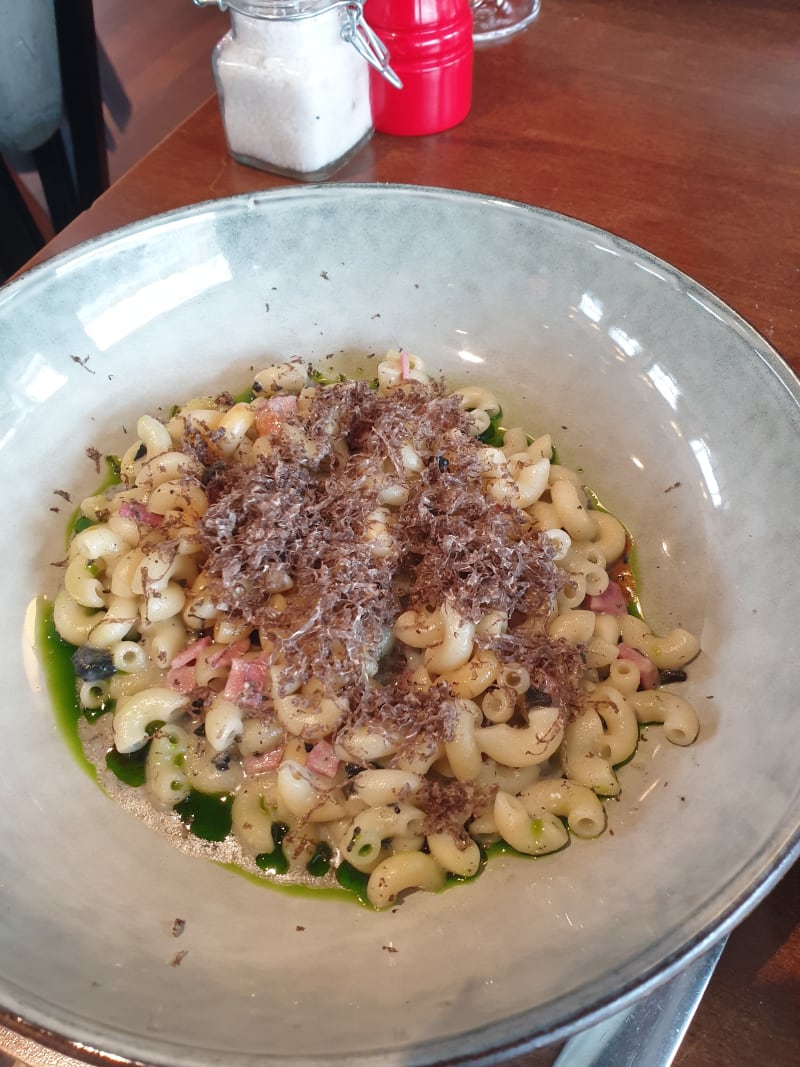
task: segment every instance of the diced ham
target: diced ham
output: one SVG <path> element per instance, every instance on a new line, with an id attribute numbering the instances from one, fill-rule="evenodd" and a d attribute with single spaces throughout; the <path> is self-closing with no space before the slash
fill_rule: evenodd
<path id="1" fill-rule="evenodd" d="M 119 515 L 123 518 L 132 519 L 140 523 L 151 526 L 158 526 L 163 522 L 164 516 L 150 511 L 141 502 L 126 500 L 121 502 L 119 509 Z"/>
<path id="2" fill-rule="evenodd" d="M 264 690 L 268 674 L 268 665 L 265 660 L 247 659 L 239 657 L 232 660 L 230 670 L 223 693 L 225 698 L 243 707 L 258 708 L 263 704 Z"/>
<path id="3" fill-rule="evenodd" d="M 194 664 L 185 664 L 176 668 L 174 667 L 168 671 L 166 681 L 168 687 L 184 694 L 190 693 L 195 687 L 195 668 Z"/>
<path id="4" fill-rule="evenodd" d="M 640 672 L 640 685 L 643 690 L 651 689 L 659 685 L 659 673 L 658 669 L 651 659 L 637 650 L 621 642 L 618 646 L 618 659 L 627 660 L 635 664 Z"/>
<path id="5" fill-rule="evenodd" d="M 170 668 L 175 669 L 180 668 L 186 665 L 195 663 L 200 652 L 211 644 L 211 639 L 208 635 L 198 639 L 193 642 L 175 656 L 170 663 Z"/>
<path id="6" fill-rule="evenodd" d="M 332 778 L 336 776 L 339 766 L 339 760 L 335 753 L 333 746 L 327 740 L 321 740 L 315 744 L 308 754 L 306 765 L 310 770 L 327 777 Z"/>
<path id="7" fill-rule="evenodd" d="M 273 396 L 266 399 L 266 406 L 270 409 L 285 415 L 293 413 L 297 410 L 297 395 L 286 393 Z"/>
<path id="8" fill-rule="evenodd" d="M 286 417 L 297 410 L 297 397 L 293 394 L 282 394 L 266 398 L 262 398 L 255 402 L 256 415 L 255 420 L 256 431 L 259 436 L 272 436 L 279 432 Z"/>
<path id="9" fill-rule="evenodd" d="M 400 363 L 400 379 L 404 381 L 410 379 L 410 359 L 407 352 L 401 352 L 399 361 Z"/>
<path id="10" fill-rule="evenodd" d="M 229 645 L 222 647 L 207 657 L 207 663 L 213 668 L 229 665 L 234 658 L 240 657 L 250 649 L 250 642 L 249 638 L 243 638 Z"/>
<path id="11" fill-rule="evenodd" d="M 281 415 L 266 408 L 263 408 L 257 411 L 255 418 L 255 425 L 258 436 L 273 436 L 279 433 L 283 422 Z"/>
<path id="12" fill-rule="evenodd" d="M 617 583 L 610 581 L 605 591 L 598 595 L 590 595 L 585 598 L 582 607 L 600 613 L 605 613 L 619 616 L 627 614 L 627 602 L 623 590 Z"/>
<path id="13" fill-rule="evenodd" d="M 278 747 L 268 752 L 258 755 L 251 755 L 243 758 L 242 764 L 245 775 L 249 777 L 270 771 L 278 768 L 282 760 L 284 749 L 283 747 Z"/>

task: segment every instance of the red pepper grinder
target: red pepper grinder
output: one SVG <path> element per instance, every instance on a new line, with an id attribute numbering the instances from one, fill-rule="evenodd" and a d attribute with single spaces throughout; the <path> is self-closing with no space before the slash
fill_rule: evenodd
<path id="1" fill-rule="evenodd" d="M 370 70 L 370 94 L 375 130 L 396 135 L 420 135 L 436 133 L 454 127 L 467 116 L 471 106 L 473 57 L 472 14 L 469 0 L 366 0 L 366 14 L 372 28 L 387 50 L 392 68 L 402 82 L 402 89 L 395 88 L 374 68 Z"/>

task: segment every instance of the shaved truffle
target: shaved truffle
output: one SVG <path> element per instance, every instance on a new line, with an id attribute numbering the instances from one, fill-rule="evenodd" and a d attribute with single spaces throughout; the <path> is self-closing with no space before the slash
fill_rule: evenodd
<path id="1" fill-rule="evenodd" d="M 438 744 L 453 740 L 457 719 L 456 703 L 447 685 L 443 683 L 424 688 L 413 684 L 407 673 L 399 677 L 391 684 L 369 688 L 348 715 L 343 729 L 365 726 L 370 733 L 379 733 L 397 742 L 401 754 L 419 753 L 427 756 Z"/>
<path id="2" fill-rule="evenodd" d="M 482 788 L 470 782 L 448 781 L 439 781 L 435 779 L 427 779 L 416 802 L 425 815 L 423 830 L 424 834 L 441 833 L 449 833 L 465 847 L 471 840 L 464 825 L 474 816 L 480 815 L 490 804 L 497 790 L 495 786 Z"/>
<path id="3" fill-rule="evenodd" d="M 526 627 L 519 627 L 504 634 L 492 637 L 483 641 L 484 646 L 491 649 L 502 663 L 523 667 L 530 673 L 531 697 L 526 703 L 528 707 L 545 704 L 561 707 L 568 714 L 578 710 L 582 706 L 584 695 L 582 682 L 585 665 L 579 648 L 562 639 L 553 639 L 542 633 L 534 633 Z"/>
<path id="4" fill-rule="evenodd" d="M 267 443 L 249 463 L 226 463 L 215 453 L 211 436 L 192 430 L 194 455 L 206 465 L 206 491 L 211 502 L 197 529 L 207 556 L 204 571 L 209 583 L 202 593 L 222 612 L 257 629 L 285 692 L 316 676 L 331 690 L 345 693 L 355 715 L 421 744 L 423 736 L 442 741 L 453 712 L 438 692 L 426 698 L 399 682 L 381 694 L 373 682 L 395 619 L 403 609 L 449 602 L 464 618 L 476 622 L 489 611 L 545 616 L 564 577 L 552 560 L 553 547 L 517 506 L 497 504 L 487 491 L 483 471 L 484 446 L 469 432 L 469 422 L 456 396 L 445 396 L 443 383 L 407 383 L 383 396 L 364 381 L 344 381 L 307 391 L 296 406 L 271 423 Z M 376 552 L 368 534 L 383 488 L 401 482 L 408 498 L 392 509 L 385 552 Z M 417 473 L 409 477 L 408 462 Z"/>
<path id="5" fill-rule="evenodd" d="M 547 538 L 533 528 L 525 514 L 511 505 L 500 506 L 485 492 L 481 477 L 482 467 L 474 439 L 458 437 L 443 467 L 440 461 L 426 467 L 404 511 L 400 537 L 403 550 L 413 565 L 414 579 L 410 592 L 412 604 L 420 608 L 427 604 L 440 604 L 447 596 L 461 616 L 475 622 L 490 610 L 501 610 L 509 616 L 520 610 L 526 614 L 546 613 L 564 580 L 562 574 L 552 562 L 553 549 Z"/>

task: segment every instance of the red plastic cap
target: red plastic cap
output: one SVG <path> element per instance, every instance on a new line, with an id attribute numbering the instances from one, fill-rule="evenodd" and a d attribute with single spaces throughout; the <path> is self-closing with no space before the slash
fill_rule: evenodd
<path id="1" fill-rule="evenodd" d="M 425 135 L 449 129 L 461 122 L 468 114 L 471 106 L 473 62 L 472 17 L 468 0 L 367 0 L 365 10 L 366 19 L 387 48 L 391 66 L 403 83 L 403 89 L 396 89 L 377 71 L 370 69 L 370 93 L 375 128 L 382 132 L 397 135 Z"/>

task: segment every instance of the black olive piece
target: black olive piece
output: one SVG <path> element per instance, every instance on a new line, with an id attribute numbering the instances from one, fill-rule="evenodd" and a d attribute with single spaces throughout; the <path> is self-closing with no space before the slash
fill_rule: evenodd
<path id="1" fill-rule="evenodd" d="M 101 680 L 110 677 L 116 672 L 110 651 L 95 649 L 85 645 L 78 648 L 72 657 L 72 663 L 77 677 L 85 681 L 92 682 Z"/>
<path id="2" fill-rule="evenodd" d="M 673 683 L 687 681 L 687 674 L 684 670 L 668 668 L 659 671 L 659 682 L 663 685 Z"/>
<path id="3" fill-rule="evenodd" d="M 202 474 L 201 479 L 202 485 L 206 486 L 220 473 L 225 470 L 225 464 L 222 462 L 216 462 L 205 468 Z"/>
<path id="4" fill-rule="evenodd" d="M 527 708 L 540 707 L 550 707 L 552 702 L 550 694 L 532 686 L 524 693 L 525 704 Z"/>

